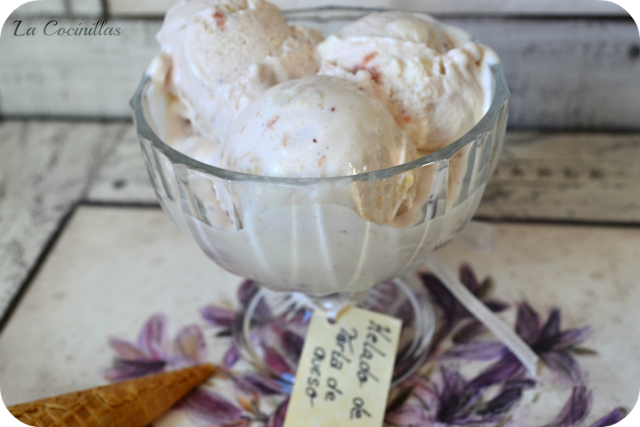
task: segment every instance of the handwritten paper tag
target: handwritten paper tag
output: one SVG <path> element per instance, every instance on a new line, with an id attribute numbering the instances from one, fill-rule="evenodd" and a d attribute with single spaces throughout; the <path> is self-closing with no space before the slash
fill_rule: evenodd
<path id="1" fill-rule="evenodd" d="M 396 318 L 356 308 L 351 306 L 341 313 L 334 324 L 329 323 L 326 313 L 315 310 L 310 324 L 299 365 L 285 421 L 284 427 L 331 427 L 335 426 L 374 427 L 382 426 L 395 360 L 402 322 Z"/>

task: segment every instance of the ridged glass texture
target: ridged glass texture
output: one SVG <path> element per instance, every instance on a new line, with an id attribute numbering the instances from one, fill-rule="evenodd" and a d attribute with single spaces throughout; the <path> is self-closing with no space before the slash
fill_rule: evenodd
<path id="1" fill-rule="evenodd" d="M 162 207 L 182 231 L 192 236 L 205 253 L 215 262 L 232 273 L 255 280 L 272 290 L 304 292 L 320 296 L 333 293 L 363 291 L 377 284 L 417 269 L 432 251 L 449 242 L 471 219 L 477 208 L 488 180 L 495 167 L 504 139 L 510 95 L 500 65 L 492 68 L 495 92 L 491 107 L 482 120 L 466 135 L 443 149 L 404 165 L 354 176 L 313 179 L 272 178 L 238 173 L 206 165 L 177 152 L 158 138 L 147 119 L 145 100 L 150 81 L 144 77 L 131 102 L 143 155 L 150 178 Z M 397 200 L 396 191 L 407 179 L 416 182 L 418 199 L 411 225 L 391 224 L 389 216 Z"/>

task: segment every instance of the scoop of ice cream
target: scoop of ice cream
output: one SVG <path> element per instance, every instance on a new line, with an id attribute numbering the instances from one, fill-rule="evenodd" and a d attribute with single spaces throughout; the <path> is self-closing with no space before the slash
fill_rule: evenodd
<path id="1" fill-rule="evenodd" d="M 244 173 L 275 177 L 308 178 L 347 176 L 393 167 L 413 160 L 416 156 L 415 148 L 405 132 L 401 130 L 383 103 L 364 89 L 353 83 L 336 77 L 317 75 L 282 83 L 272 88 L 246 109 L 232 127 L 228 138 L 221 146 L 220 167 Z M 410 202 L 414 180 L 411 173 L 390 177 L 384 189 L 371 187 L 367 181 L 354 182 L 350 189 L 356 207 L 365 218 L 381 223 L 391 220 L 395 217 L 402 205 Z"/>
<path id="2" fill-rule="evenodd" d="M 386 13 L 373 13 L 342 28 L 338 35 L 343 38 L 358 37 L 383 38 L 392 38 L 397 40 L 408 41 L 426 45 L 440 54 L 444 54 L 451 49 L 451 41 L 441 26 L 432 18 L 427 15 L 415 15 L 408 13 L 394 12 Z"/>
<path id="3" fill-rule="evenodd" d="M 232 128 L 228 138 L 221 148 L 222 167 L 246 173 L 277 177 L 313 178 L 320 177 L 347 176 L 395 166 L 412 160 L 415 152 L 405 132 L 401 131 L 393 117 L 380 101 L 363 89 L 348 81 L 331 76 L 310 76 L 305 78 L 282 83 L 272 88 L 243 112 Z"/>
<path id="4" fill-rule="evenodd" d="M 473 42 L 471 36 L 459 29 L 443 25 L 426 15 L 417 15 L 399 12 L 390 12 L 369 15 L 362 19 L 346 26 L 338 33 L 329 37 L 317 47 L 322 63 L 320 73 L 348 79 L 356 82 L 385 102 L 402 129 L 408 132 L 411 139 L 419 150 L 433 152 L 456 140 L 467 132 L 479 121 L 490 105 L 493 89 L 490 66 L 499 61 L 496 54 L 488 48 Z"/>
<path id="5" fill-rule="evenodd" d="M 164 61 L 170 63 L 169 67 L 155 67 L 152 71 L 156 73 L 167 72 L 159 80 L 164 77 L 168 92 L 179 99 L 184 108 L 183 114 L 201 135 L 214 140 L 224 140 L 231 124 L 248 104 L 270 87 L 280 82 L 313 74 L 318 70 L 318 64 L 314 58 L 314 47 L 322 38 L 315 30 L 287 25 L 277 7 L 263 0 L 184 0 L 169 10 L 157 38 L 162 47 Z"/>

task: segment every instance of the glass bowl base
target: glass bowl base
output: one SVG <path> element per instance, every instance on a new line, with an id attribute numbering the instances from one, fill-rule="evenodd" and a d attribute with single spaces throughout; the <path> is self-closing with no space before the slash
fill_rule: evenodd
<path id="1" fill-rule="evenodd" d="M 268 386 L 287 392 L 291 390 L 307 330 L 313 311 L 324 305 L 325 298 L 311 298 L 303 294 L 271 291 L 256 284 L 248 291 L 242 308 L 236 316 L 233 329 L 235 342 L 243 359 L 257 371 Z M 428 354 L 435 328 L 436 317 L 428 292 L 412 273 L 377 285 L 367 292 L 349 295 L 341 301 L 338 297 L 338 304 L 345 301 L 350 305 L 399 318 L 403 323 L 392 381 L 392 386 L 397 385 L 415 372 L 424 362 Z"/>

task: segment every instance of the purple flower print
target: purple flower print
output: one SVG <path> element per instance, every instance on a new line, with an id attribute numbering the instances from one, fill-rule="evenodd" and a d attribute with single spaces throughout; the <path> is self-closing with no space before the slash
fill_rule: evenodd
<path id="1" fill-rule="evenodd" d="M 582 369 L 571 353 L 579 354 L 587 352 L 577 346 L 590 336 L 590 327 L 561 331 L 561 312 L 554 307 L 544 325 L 539 314 L 528 304 L 524 302 L 518 305 L 516 332 L 532 349 L 538 355 L 548 368 L 560 374 L 575 385 L 580 385 L 584 382 Z M 525 369 L 515 357 L 502 344 L 496 343 L 476 342 L 455 346 L 443 354 L 440 358 L 457 358 L 465 360 L 490 360 L 494 358 L 500 358 L 496 363 L 490 366 L 472 382 L 475 387 L 485 387 L 493 384 L 497 384 L 509 379 L 522 377 L 525 373 Z"/>
<path id="2" fill-rule="evenodd" d="M 305 310 L 301 309 L 291 317 L 290 312 L 274 318 L 269 307 L 263 299 L 257 305 L 254 313 L 252 339 L 254 345 L 262 349 L 267 365 L 276 373 L 291 381 L 295 371 L 295 367 L 302 351 L 304 339 L 299 333 L 291 328 L 298 329 L 305 327 L 309 320 Z M 232 335 L 233 323 L 237 314 L 232 310 L 214 305 L 210 305 L 201 309 L 201 315 L 207 324 L 217 329 L 216 337 L 227 337 Z M 254 281 L 245 281 L 239 288 L 237 295 L 241 306 L 245 306 L 259 288 Z M 229 370 L 239 361 L 240 355 L 236 344 L 232 342 L 223 358 L 223 364 Z"/>
<path id="3" fill-rule="evenodd" d="M 275 396 L 279 393 L 271 389 L 256 375 L 251 373 L 236 376 L 227 371 L 221 380 L 229 380 L 225 385 L 229 390 L 233 390 L 234 400 L 232 401 L 217 392 L 201 388 L 196 390 L 188 395 L 178 404 L 179 408 L 184 410 L 196 421 L 201 421 L 196 424 L 208 427 L 245 427 L 257 425 L 271 425 L 280 418 L 284 419 L 286 412 L 286 407 L 278 409 L 271 415 L 266 414 L 260 409 L 261 405 L 260 400 L 262 396 Z"/>
<path id="4" fill-rule="evenodd" d="M 237 292 L 239 302 L 242 307 L 246 306 L 253 295 L 259 291 L 259 285 L 255 282 L 251 280 L 246 280 L 239 288 Z M 270 308 L 263 299 L 256 305 L 254 316 L 254 322 L 263 323 L 272 317 Z"/>
<path id="5" fill-rule="evenodd" d="M 266 414 L 261 410 L 261 398 L 267 396 L 277 397 L 282 393 L 270 387 L 259 375 L 252 373 L 234 374 L 228 371 L 224 371 L 219 375 L 218 379 L 226 391 L 231 391 L 234 397 L 230 399 L 215 391 L 205 388 L 199 388 L 189 394 L 178 403 L 177 407 L 187 412 L 196 424 L 208 427 L 245 427 L 263 425 L 282 425 L 273 423 L 278 421 L 280 416 L 283 420 L 286 413 L 286 407 L 277 409 L 272 415 Z"/>
<path id="6" fill-rule="evenodd" d="M 466 343 L 483 331 L 484 327 L 455 297 L 435 275 L 427 273 L 420 275 L 424 286 L 430 291 L 434 303 L 442 310 L 443 320 L 434 337 L 433 349 L 437 351 L 437 345 L 462 322 L 466 321 L 453 337 L 453 341 L 457 343 Z M 499 300 L 488 298 L 493 286 L 491 280 L 487 279 L 479 283 L 473 271 L 466 263 L 460 267 L 459 276 L 461 281 L 473 295 L 479 299 L 492 311 L 497 313 L 505 310 L 509 306 Z"/>
<path id="7" fill-rule="evenodd" d="M 203 335 L 199 327 L 195 325 L 189 325 L 180 330 L 173 343 L 173 351 L 170 356 L 170 365 L 173 367 L 189 366 L 201 363 L 206 358 L 206 346 Z"/>
<path id="8" fill-rule="evenodd" d="M 589 427 L 607 427 L 612 426 L 616 424 L 624 419 L 626 415 L 626 411 L 624 408 L 618 407 Z"/>
<path id="9" fill-rule="evenodd" d="M 233 324 L 236 314 L 235 312 L 229 309 L 212 305 L 208 305 L 200 310 L 200 314 L 207 324 L 218 329 L 215 337 L 231 337 Z M 239 360 L 240 356 L 239 351 L 235 343 L 231 343 L 230 346 L 223 357 L 223 365 L 230 370 Z"/>
<path id="10" fill-rule="evenodd" d="M 186 410 L 191 415 L 213 426 L 221 426 L 236 425 L 235 423 L 246 423 L 244 424 L 237 424 L 249 426 L 250 420 L 245 410 L 217 393 L 201 389 L 196 389 L 179 402 L 178 408 Z"/>
<path id="11" fill-rule="evenodd" d="M 590 336 L 590 327 L 561 331 L 561 314 L 559 309 L 553 308 L 546 322 L 542 323 L 540 315 L 527 303 L 523 302 L 518 305 L 516 332 L 540 357 L 547 367 L 567 378 L 572 384 L 581 385 L 584 381 L 582 369 L 573 356 L 590 352 L 577 346 Z M 480 327 L 474 320 L 459 328 L 453 338 L 454 346 L 439 358 L 457 358 L 470 361 L 500 359 L 482 374 L 474 380 L 474 386 L 481 387 L 499 383 L 508 379 L 521 377 L 525 372 L 519 361 L 503 346 L 498 343 L 472 342 L 473 338 L 477 335 Z M 443 309 L 444 325 L 440 332 L 446 335 L 471 314 L 455 299 L 435 276 L 426 274 L 421 277 L 425 285 L 431 292 L 437 305 Z M 464 265 L 460 269 L 460 279 L 469 290 L 495 312 L 503 310 L 507 304 L 485 298 L 491 286 L 485 279 L 484 284 L 479 284 L 470 266 Z"/>
<path id="12" fill-rule="evenodd" d="M 507 414 L 521 398 L 524 390 L 533 388 L 537 385 L 535 381 L 526 379 L 507 380 L 503 385 L 498 395 L 489 401 L 477 408 L 476 411 L 479 415 L 493 414 L 494 416 L 502 414 Z"/>
<path id="13" fill-rule="evenodd" d="M 215 337 L 231 337 L 233 334 L 233 325 L 237 313 L 230 309 L 213 305 L 209 305 L 200 309 L 200 314 L 207 324 L 218 329 Z M 240 285 L 237 294 L 238 300 L 241 306 L 245 306 L 253 295 L 259 290 L 258 285 L 251 280 L 247 280 Z M 231 369 L 240 360 L 240 352 L 233 341 L 230 345 L 223 358 L 223 363 L 226 368 Z M 255 312 L 254 321 L 258 324 L 266 324 L 271 316 L 270 309 L 264 301 L 260 301 L 257 306 Z"/>
<path id="14" fill-rule="evenodd" d="M 484 390 L 475 387 L 453 368 L 441 366 L 437 374 L 428 379 L 420 379 L 409 382 L 407 388 L 396 397 L 387 410 L 386 421 L 390 426 L 407 427 L 416 427 L 426 425 L 435 427 L 466 426 L 477 426 L 494 425 L 506 419 L 514 405 L 521 399 L 523 389 L 532 387 L 533 383 L 529 381 L 518 381 L 506 382 L 497 396 L 487 401 L 484 398 Z"/>
<path id="15" fill-rule="evenodd" d="M 179 368 L 199 363 L 205 359 L 205 346 L 204 339 L 199 327 L 195 325 L 188 325 L 180 331 L 173 342 L 169 341 L 166 332 L 166 317 L 160 313 L 151 317 L 145 324 L 139 334 L 135 343 L 115 338 L 110 339 L 109 345 L 115 350 L 117 355 L 113 366 L 103 371 L 105 378 L 111 381 L 120 381 L 160 372 L 168 368 Z"/>
<path id="16" fill-rule="evenodd" d="M 431 390 L 425 389 L 425 391 L 431 391 L 430 395 L 437 398 L 435 408 L 436 408 L 434 421 L 446 424 L 466 424 L 473 419 L 474 408 L 478 401 L 481 395 L 480 389 L 469 387 L 469 383 L 465 380 L 459 372 L 442 367 L 441 370 L 441 380 L 440 384 L 434 384 L 435 387 Z M 427 393 L 423 393 L 423 401 L 427 397 Z"/>
<path id="17" fill-rule="evenodd" d="M 228 337 L 232 335 L 232 329 L 233 323 L 236 313 L 232 310 L 212 305 L 208 305 L 200 310 L 201 315 L 206 322 L 212 326 L 219 328 L 218 332 L 216 333 L 216 337 Z"/>
<path id="18" fill-rule="evenodd" d="M 287 329 L 282 332 L 281 337 L 282 347 L 284 355 L 290 360 L 297 362 L 299 359 L 303 349 L 304 342 L 304 338 L 296 333 L 288 329 Z"/>
<path id="19" fill-rule="evenodd" d="M 282 395 L 283 393 L 280 387 L 271 383 L 256 373 L 250 372 L 236 376 L 232 376 L 232 379 L 236 388 L 240 391 L 251 395 L 270 396 Z"/>
<path id="20" fill-rule="evenodd" d="M 184 410 L 192 419 L 196 426 L 209 427 L 245 427 L 263 425 L 269 422 L 270 416 L 261 410 L 261 397 L 282 395 L 279 391 L 273 389 L 258 375 L 254 373 L 235 374 L 228 371 L 220 371 L 215 380 L 226 392 L 230 391 L 233 398 L 229 398 L 215 391 L 205 387 L 197 388 L 186 396 L 176 405 L 176 409 Z"/>
<path id="21" fill-rule="evenodd" d="M 424 274 L 422 278 L 425 287 L 429 289 L 440 316 L 431 352 L 429 374 L 410 378 L 393 390 L 385 419 L 386 425 L 400 427 L 491 427 L 509 425 L 526 390 L 535 389 L 543 384 L 527 377 L 524 368 L 502 343 L 477 339 L 485 329 L 449 292 L 434 275 Z M 287 396 L 304 343 L 304 333 L 310 318 L 310 310 L 300 308 L 297 312 L 274 316 L 271 307 L 263 301 L 257 305 L 252 327 L 252 342 L 270 368 L 280 379 L 266 378 L 255 372 L 234 373 L 223 369 L 214 382 L 224 395 L 205 387 L 198 388 L 176 405 L 185 411 L 198 427 L 283 427 L 289 401 Z M 555 418 L 543 427 L 578 427 L 591 411 L 592 393 L 585 387 L 584 374 L 575 356 L 595 353 L 579 346 L 591 335 L 589 327 L 561 330 L 561 311 L 555 307 L 544 320 L 527 302 L 517 304 L 516 332 L 538 354 L 545 365 L 567 381 L 558 383 L 571 388 L 571 395 Z M 206 359 L 206 349 L 201 327 L 189 325 L 181 329 L 172 340 L 168 337 L 166 316 L 159 314 L 148 319 L 134 342 L 112 338 L 109 343 L 116 353 L 113 366 L 104 371 L 105 377 L 113 382 L 199 363 Z M 217 341 L 228 339 L 229 346 L 224 356 L 223 365 L 228 368 L 235 366 L 240 357 L 238 349 L 231 341 L 236 311 L 210 304 L 199 311 L 205 325 L 212 328 Z M 402 318 L 407 328 L 412 325 L 411 311 L 401 306 L 391 310 L 389 302 L 396 301 L 396 287 L 382 284 L 367 301 L 366 307 Z M 459 276 L 464 285 L 494 312 L 503 311 L 508 305 L 489 297 L 492 285 L 489 279 L 479 282 L 469 266 L 461 265 Z M 258 289 L 257 283 L 247 280 L 238 288 L 238 305 L 243 309 Z M 588 427 L 608 427 L 622 420 L 627 411 L 617 408 Z M 480 361 L 484 369 L 474 378 L 462 376 L 459 364 Z M 271 404 L 276 401 L 275 409 L 265 413 L 260 404 L 263 398 Z M 444 351 L 444 343 L 450 340 L 454 344 Z"/>
<path id="22" fill-rule="evenodd" d="M 265 363 L 272 369 L 279 374 L 284 375 L 295 375 L 295 370 L 282 354 L 274 348 L 270 346 L 265 344 L 263 347 Z"/>
<path id="23" fill-rule="evenodd" d="M 439 356 L 439 360 L 456 359 L 462 359 L 468 361 L 490 361 L 504 356 L 509 353 L 508 349 L 500 342 L 473 342 L 469 343 L 455 345 Z"/>
<path id="24" fill-rule="evenodd" d="M 592 393 L 585 387 L 583 386 L 573 387 L 572 393 L 561 411 L 552 422 L 551 422 L 543 427 L 573 427 L 578 425 L 588 414 L 591 408 L 592 400 Z"/>
<path id="25" fill-rule="evenodd" d="M 223 365 L 229 369 L 233 367 L 238 362 L 240 358 L 240 354 L 238 349 L 236 345 L 232 343 L 226 352 L 223 358 Z"/>

